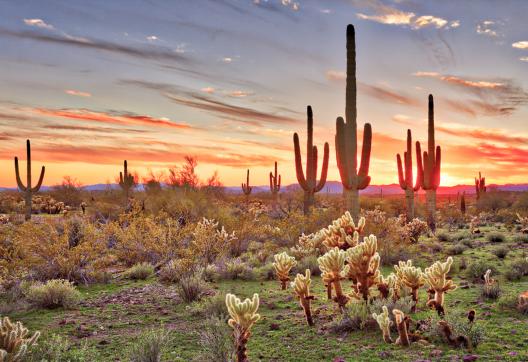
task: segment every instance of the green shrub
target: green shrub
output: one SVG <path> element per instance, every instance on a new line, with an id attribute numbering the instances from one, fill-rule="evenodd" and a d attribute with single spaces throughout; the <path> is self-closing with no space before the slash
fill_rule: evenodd
<path id="1" fill-rule="evenodd" d="M 499 232 L 489 232 L 486 237 L 488 241 L 494 243 L 505 242 L 506 240 L 506 239 L 505 235 Z"/>
<path id="2" fill-rule="evenodd" d="M 164 352 L 167 350 L 170 343 L 170 337 L 168 331 L 162 328 L 158 329 L 152 329 L 141 334 L 137 341 L 130 347 L 129 356 L 130 362 L 159 362 Z"/>
<path id="3" fill-rule="evenodd" d="M 61 307 L 68 309 L 76 307 L 80 301 L 81 297 L 80 293 L 71 282 L 61 279 L 48 280 L 45 284 L 39 282 L 29 286 L 26 293 L 26 297 L 29 302 L 37 306 L 51 309 Z"/>
<path id="4" fill-rule="evenodd" d="M 239 279 L 246 280 L 255 280 L 255 274 L 252 269 L 249 265 L 238 258 L 226 262 L 224 271 L 221 273 L 223 278 L 233 280 Z"/>
<path id="5" fill-rule="evenodd" d="M 500 259 L 504 259 L 508 253 L 509 252 L 509 248 L 505 246 L 501 246 L 493 250 L 493 254 L 499 258 Z"/>
<path id="6" fill-rule="evenodd" d="M 441 242 L 448 242 L 452 241 L 452 238 L 450 234 L 446 232 L 438 232 L 436 235 L 437 240 Z"/>
<path id="7" fill-rule="evenodd" d="M 382 313 L 382 307 L 387 306 L 390 316 L 392 316 L 392 310 L 395 309 L 401 310 L 406 315 L 410 314 L 414 303 L 411 296 L 405 296 L 395 301 L 391 298 L 380 298 L 374 299 L 370 307 L 370 311 L 378 314 Z"/>
<path id="8" fill-rule="evenodd" d="M 475 280 L 479 280 L 483 281 L 483 277 L 486 271 L 489 269 L 493 272 L 491 273 L 495 275 L 497 274 L 497 270 L 495 266 L 484 260 L 476 260 L 470 264 L 467 268 L 465 273 L 468 278 Z"/>
<path id="9" fill-rule="evenodd" d="M 505 274 L 506 279 L 510 281 L 514 281 L 519 280 L 524 276 L 528 275 L 528 259 L 524 258 L 522 258 L 513 261 L 506 266 L 507 268 Z"/>
<path id="10" fill-rule="evenodd" d="M 465 239 L 463 239 L 459 241 L 459 244 L 465 245 L 468 248 L 473 248 L 473 241 L 471 239 L 467 238 Z"/>
<path id="11" fill-rule="evenodd" d="M 143 263 L 138 263 L 129 268 L 125 273 L 125 276 L 130 279 L 137 280 L 145 280 L 147 279 L 154 274 L 154 266 L 151 264 L 147 262 L 141 262 Z"/>
<path id="12" fill-rule="evenodd" d="M 457 243 L 457 244 L 450 246 L 446 251 L 448 255 L 459 255 L 463 253 L 467 248 L 466 246 L 460 243 Z"/>
<path id="13" fill-rule="evenodd" d="M 74 346 L 69 342 L 68 338 L 55 334 L 53 334 L 47 338 L 40 338 L 38 343 L 31 351 L 31 352 L 25 361 L 30 362 L 91 362 L 98 359 L 97 356 L 97 352 L 93 347 L 89 347 L 87 343 L 82 343 L 81 346 Z"/>
<path id="14" fill-rule="evenodd" d="M 275 271 L 272 263 L 267 263 L 262 266 L 256 269 L 255 272 L 258 276 L 260 278 L 266 280 L 275 280 Z"/>
<path id="15" fill-rule="evenodd" d="M 186 302 L 189 303 L 200 300 L 203 296 L 206 291 L 206 286 L 204 282 L 199 275 L 193 274 L 193 275 L 182 277 L 179 282 L 178 285 L 179 296 Z"/>
<path id="16" fill-rule="evenodd" d="M 519 234 L 514 237 L 514 241 L 519 244 L 528 244 L 528 234 Z"/>
<path id="17" fill-rule="evenodd" d="M 179 283 L 180 279 L 186 276 L 193 274 L 194 268 L 190 261 L 183 259 L 171 260 L 162 267 L 159 272 L 159 280 L 165 283 Z"/>
<path id="18" fill-rule="evenodd" d="M 205 318 L 216 317 L 220 318 L 221 317 L 225 319 L 228 314 L 225 302 L 225 295 L 221 293 L 217 293 L 217 294 L 211 297 L 205 298 L 201 300 L 194 303 L 193 304 L 191 311 L 192 314 L 201 316 Z"/>
<path id="19" fill-rule="evenodd" d="M 371 314 L 370 314 L 368 305 L 363 301 L 354 301 L 347 304 L 342 315 L 334 322 L 330 326 L 329 331 L 336 334 L 341 334 L 364 329 L 368 323 L 373 321 Z"/>
<path id="20" fill-rule="evenodd" d="M 292 271 L 292 275 L 299 273 L 304 275 L 306 269 L 310 270 L 312 276 L 320 276 L 321 272 L 317 261 L 317 257 L 315 256 L 306 256 L 297 262 Z"/>
<path id="21" fill-rule="evenodd" d="M 206 320 L 198 333 L 201 350 L 201 353 L 195 359 L 195 361 L 234 361 L 234 352 L 232 336 L 232 332 L 223 318 L 217 317 L 211 317 Z"/>

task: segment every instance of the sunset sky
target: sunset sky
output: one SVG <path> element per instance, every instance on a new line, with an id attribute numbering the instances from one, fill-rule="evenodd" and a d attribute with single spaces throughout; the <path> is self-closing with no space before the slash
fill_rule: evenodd
<path id="1" fill-rule="evenodd" d="M 284 184 L 295 183 L 292 134 L 299 131 L 303 146 L 306 141 L 306 105 L 314 107 L 315 144 L 331 143 L 329 180 L 339 180 L 335 159 L 334 138 L 336 117 L 344 115 L 345 26 L 349 23 L 356 25 L 359 129 L 368 121 L 373 129 L 371 169 L 372 185 L 397 182 L 395 154 L 404 151 L 406 130 L 411 127 L 414 139 L 426 144 L 427 94 L 435 95 L 437 144 L 442 145 L 442 185 L 469 184 L 480 169 L 490 183 L 528 183 L 528 28 L 526 24 L 528 1 L 304 0 L 73 1 L 0 1 L 0 186 L 16 186 L 13 159 L 17 154 L 25 164 L 25 138 L 31 138 L 34 174 L 46 164 L 45 185 L 57 184 L 67 174 L 86 184 L 113 182 L 127 158 L 129 167 L 143 175 L 181 164 L 185 155 L 197 156 L 199 177 L 206 179 L 217 169 L 224 185 L 240 185 L 250 167 L 252 184 L 266 184 L 274 161 L 278 161 Z"/>

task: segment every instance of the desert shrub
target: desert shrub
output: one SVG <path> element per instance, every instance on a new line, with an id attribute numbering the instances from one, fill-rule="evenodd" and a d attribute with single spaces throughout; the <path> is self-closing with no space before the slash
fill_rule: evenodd
<path id="1" fill-rule="evenodd" d="M 70 342 L 68 338 L 55 334 L 53 334 L 47 338 L 40 338 L 37 345 L 32 348 L 31 351 L 24 361 L 29 362 L 90 362 L 98 359 L 96 349 L 92 347 L 89 347 L 87 343 L 83 343 L 79 346 L 73 346 Z"/>
<path id="2" fill-rule="evenodd" d="M 76 307 L 81 298 L 81 294 L 72 283 L 66 280 L 58 279 L 54 279 L 44 283 L 38 282 L 29 286 L 26 293 L 26 297 L 28 301 L 37 306 L 51 309 L 61 307 L 68 309 Z"/>
<path id="3" fill-rule="evenodd" d="M 195 361 L 204 361 L 221 362 L 234 360 L 234 345 L 231 332 L 226 323 L 224 318 L 218 317 L 212 317 L 206 319 L 203 325 L 198 333 L 201 350 L 200 354 L 195 359 Z"/>
<path id="4" fill-rule="evenodd" d="M 441 242 L 448 242 L 452 241 L 452 238 L 450 234 L 442 231 L 443 232 L 438 232 L 436 235 L 437 240 Z"/>
<path id="5" fill-rule="evenodd" d="M 505 242 L 506 240 L 506 239 L 505 235 L 499 232 L 490 232 L 486 237 L 488 241 L 494 243 Z"/>
<path id="6" fill-rule="evenodd" d="M 225 295 L 221 293 L 218 293 L 213 296 L 203 299 L 192 304 L 191 314 L 201 316 L 205 318 L 209 318 L 214 317 L 226 319 L 228 314 L 225 302 Z"/>
<path id="7" fill-rule="evenodd" d="M 493 252 L 494 255 L 501 259 L 504 259 L 507 255 L 509 251 L 509 248 L 505 246 L 501 246 L 494 249 Z"/>
<path id="8" fill-rule="evenodd" d="M 443 250 L 443 246 L 442 244 L 437 242 L 434 242 L 430 244 L 430 249 L 432 253 L 439 253 Z"/>
<path id="9" fill-rule="evenodd" d="M 466 246 L 460 243 L 458 243 L 449 247 L 448 247 L 446 251 L 448 255 L 459 255 L 463 253 L 467 248 Z"/>
<path id="10" fill-rule="evenodd" d="M 220 273 L 220 269 L 217 265 L 213 264 L 208 264 L 208 265 L 201 269 L 200 271 L 203 279 L 207 282 L 213 282 L 218 281 L 221 277 Z"/>
<path id="11" fill-rule="evenodd" d="M 294 275 L 298 273 L 303 274 L 304 274 L 306 269 L 310 270 L 312 276 L 319 276 L 321 273 L 318 262 L 317 261 L 317 257 L 313 256 L 306 256 L 297 262 L 297 263 L 293 268 L 292 274 Z"/>
<path id="12" fill-rule="evenodd" d="M 490 269 L 493 275 L 497 275 L 497 270 L 495 266 L 484 260 L 477 259 L 468 265 L 465 273 L 467 277 L 472 279 L 475 281 L 483 281 L 483 277 L 487 270 Z"/>
<path id="13" fill-rule="evenodd" d="M 204 218 L 198 223 L 197 223 L 192 234 L 192 239 L 190 245 L 190 250 L 192 250 L 192 255 L 206 264 L 210 264 L 220 257 L 225 256 L 229 253 L 232 243 L 236 241 L 237 237 L 234 232 L 230 234 L 223 227 L 219 229 L 219 223 L 214 220 Z"/>
<path id="14" fill-rule="evenodd" d="M 485 330 L 483 326 L 479 323 L 478 319 L 472 323 L 468 323 L 467 317 L 465 313 L 463 314 L 450 313 L 444 317 L 445 321 L 450 325 L 455 336 L 463 335 L 467 337 L 471 343 L 472 348 L 476 348 L 484 340 L 485 336 Z M 438 324 L 437 325 L 437 333 L 441 335 Z"/>
<path id="15" fill-rule="evenodd" d="M 452 241 L 454 241 L 454 242 L 466 240 L 471 238 L 471 233 L 470 233 L 467 231 L 463 231 L 452 234 L 451 235 Z"/>
<path id="16" fill-rule="evenodd" d="M 167 283 L 175 283 L 179 282 L 181 278 L 191 275 L 197 271 L 196 265 L 194 265 L 192 260 L 186 259 L 172 259 L 163 266 L 160 270 L 158 275 L 160 281 Z"/>
<path id="17" fill-rule="evenodd" d="M 154 274 L 154 268 L 151 264 L 146 262 L 141 262 L 143 263 L 138 263 L 134 265 L 125 271 L 125 276 L 130 279 L 137 280 L 145 280 Z"/>
<path id="18" fill-rule="evenodd" d="M 142 333 L 134 344 L 130 347 L 129 354 L 129 360 L 132 362 L 160 362 L 163 354 L 167 350 L 170 343 L 170 336 L 168 331 L 162 328 L 158 329 L 152 329 Z"/>
<path id="19" fill-rule="evenodd" d="M 395 300 L 392 298 L 379 298 L 374 300 L 370 308 L 371 312 L 377 313 L 378 314 L 382 313 L 382 307 L 387 306 L 390 315 L 392 315 L 392 310 L 395 309 L 401 310 L 406 315 L 410 314 L 414 303 L 411 296 L 406 296 Z"/>
<path id="20" fill-rule="evenodd" d="M 189 303 L 200 300 L 206 292 L 206 285 L 198 274 L 194 274 L 189 276 L 185 276 L 180 279 L 178 285 L 179 296 L 187 303 Z"/>
<path id="21" fill-rule="evenodd" d="M 496 191 L 491 190 L 483 194 L 477 201 L 477 209 L 480 211 L 488 211 L 495 212 L 502 209 L 509 207 L 512 203 L 510 199 L 506 197 L 507 193 Z"/>
<path id="22" fill-rule="evenodd" d="M 518 297 L 515 293 L 511 292 L 507 292 L 500 296 L 500 297 L 497 302 L 497 307 L 501 310 L 514 310 L 517 308 L 518 302 Z"/>
<path id="23" fill-rule="evenodd" d="M 488 299 L 494 299 L 492 300 L 498 299 L 502 292 L 499 283 L 496 282 L 490 285 L 483 285 L 481 289 L 481 296 L 482 296 Z"/>
<path id="24" fill-rule="evenodd" d="M 255 272 L 260 279 L 269 280 L 274 280 L 275 278 L 275 270 L 272 263 L 267 263 L 262 266 L 256 269 Z"/>
<path id="25" fill-rule="evenodd" d="M 361 301 L 353 301 L 347 304 L 342 315 L 336 321 L 331 324 L 329 328 L 330 332 L 337 334 L 342 334 L 355 331 L 364 329 L 369 321 L 370 323 L 372 319 L 368 306 L 365 302 Z"/>
<path id="26" fill-rule="evenodd" d="M 459 242 L 459 244 L 465 245 L 468 248 L 473 248 L 473 241 L 471 239 L 467 238 L 463 239 L 462 238 Z"/>
<path id="27" fill-rule="evenodd" d="M 519 244 L 528 244 L 528 234 L 519 234 L 514 237 L 514 241 Z"/>
<path id="28" fill-rule="evenodd" d="M 524 276 L 528 275 L 528 259 L 524 258 L 520 258 L 513 261 L 506 266 L 505 278 L 510 281 L 520 280 Z"/>
<path id="29" fill-rule="evenodd" d="M 516 201 L 514 205 L 515 209 L 519 210 L 520 211 L 524 211 L 528 210 L 528 192 L 524 192 L 519 195 L 518 196 Z"/>
<path id="30" fill-rule="evenodd" d="M 460 229 L 465 223 L 465 217 L 462 213 L 459 208 L 452 204 L 440 209 L 440 222 L 446 226 L 450 232 L 455 229 Z"/>
<path id="31" fill-rule="evenodd" d="M 226 261 L 223 269 L 221 273 L 222 278 L 224 279 L 237 280 L 235 279 L 250 280 L 255 280 L 255 275 L 252 268 L 238 258 Z"/>

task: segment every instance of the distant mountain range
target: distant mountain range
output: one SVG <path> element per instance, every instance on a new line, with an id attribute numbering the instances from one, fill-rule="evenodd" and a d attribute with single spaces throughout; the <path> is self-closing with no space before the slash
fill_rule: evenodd
<path id="1" fill-rule="evenodd" d="M 381 192 L 385 195 L 403 194 L 404 192 L 398 184 L 390 184 L 386 185 L 370 185 L 364 190 L 360 191 L 361 194 L 379 195 Z M 453 194 L 466 192 L 466 194 L 475 194 L 475 189 L 474 185 L 458 185 L 454 186 L 440 186 L 437 192 L 439 194 Z M 517 192 L 528 191 L 528 184 L 507 184 L 501 185 L 491 184 L 486 187 L 493 188 L 502 191 L 513 191 Z M 337 194 L 342 193 L 342 184 L 338 181 L 328 181 L 321 192 L 324 193 Z M 112 189 L 120 189 L 117 184 L 95 184 L 83 186 L 86 191 L 101 191 L 105 190 L 109 187 Z M 280 191 L 295 191 L 300 190 L 299 184 L 291 184 L 282 187 Z M 253 186 L 253 193 L 265 192 L 269 192 L 269 185 L 264 186 Z M 242 193 L 240 186 L 227 186 L 223 188 L 230 193 Z M 0 187 L 0 191 L 16 191 L 16 188 L 10 188 Z M 53 187 L 47 186 L 42 186 L 40 191 L 48 191 Z M 140 191 L 144 190 L 143 184 L 139 184 L 136 189 Z"/>

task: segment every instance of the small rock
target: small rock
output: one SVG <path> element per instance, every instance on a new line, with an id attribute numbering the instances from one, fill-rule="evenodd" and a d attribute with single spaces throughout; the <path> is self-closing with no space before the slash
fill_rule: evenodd
<path id="1" fill-rule="evenodd" d="M 378 353 L 378 355 L 381 359 L 385 359 L 393 357 L 392 356 L 392 355 L 390 351 L 382 351 Z"/>
<path id="2" fill-rule="evenodd" d="M 434 358 L 438 358 L 438 357 L 442 356 L 443 352 L 444 351 L 437 349 L 435 349 L 430 352 L 430 357 Z"/>
<path id="3" fill-rule="evenodd" d="M 346 360 L 342 357 L 335 357 L 333 360 L 333 362 L 346 362 Z"/>
<path id="4" fill-rule="evenodd" d="M 270 330 L 279 330 L 280 328 L 279 324 L 277 323 L 271 323 L 270 326 Z"/>
<path id="5" fill-rule="evenodd" d="M 479 357 L 476 355 L 470 354 L 472 355 L 464 355 L 462 360 L 464 361 L 462 362 L 469 362 L 476 361 Z"/>

